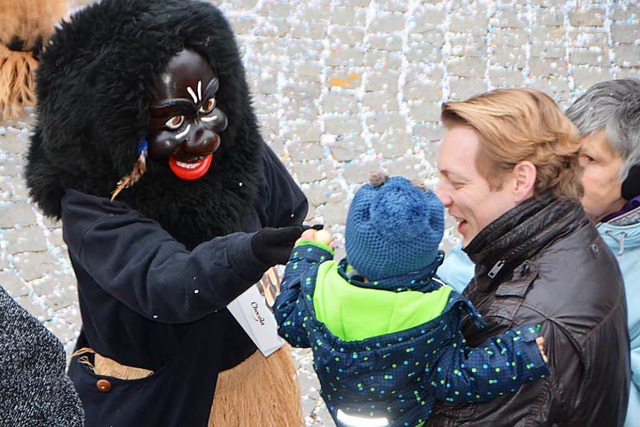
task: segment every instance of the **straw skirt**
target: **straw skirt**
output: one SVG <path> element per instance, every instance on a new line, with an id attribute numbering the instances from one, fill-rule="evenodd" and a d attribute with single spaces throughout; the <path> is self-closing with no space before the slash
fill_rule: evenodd
<path id="1" fill-rule="evenodd" d="M 230 427 L 251 425 L 256 426 L 299 427 L 304 425 L 300 403 L 300 392 L 295 369 L 292 359 L 289 346 L 285 346 L 266 358 L 258 351 L 239 365 L 229 370 L 224 371 L 219 374 L 208 427 Z"/>

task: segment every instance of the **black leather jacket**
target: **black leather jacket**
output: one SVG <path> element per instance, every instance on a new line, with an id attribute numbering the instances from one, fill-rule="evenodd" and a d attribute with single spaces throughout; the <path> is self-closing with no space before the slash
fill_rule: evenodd
<path id="1" fill-rule="evenodd" d="M 477 346 L 489 337 L 525 322 L 540 324 L 551 371 L 551 376 L 523 386 L 517 393 L 501 396 L 490 402 L 479 404 L 459 404 L 437 403 L 428 426 L 622 426 L 626 412 L 630 377 L 627 311 L 622 278 L 615 259 L 577 203 L 557 200 L 547 193 L 538 198 L 532 198 L 520 204 L 483 229 L 465 249 L 476 265 L 475 277 L 464 293 L 478 309 L 488 323 L 488 328 L 479 331 L 467 321 L 462 330 L 470 346 Z"/>

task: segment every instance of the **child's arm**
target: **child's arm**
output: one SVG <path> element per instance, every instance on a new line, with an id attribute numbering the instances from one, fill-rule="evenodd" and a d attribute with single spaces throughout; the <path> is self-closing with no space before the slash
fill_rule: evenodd
<path id="1" fill-rule="evenodd" d="M 311 229 L 304 232 L 294 248 L 286 267 L 280 287 L 280 292 L 276 298 L 274 309 L 275 316 L 278 323 L 278 333 L 293 346 L 303 348 L 310 347 L 304 325 L 308 312 L 302 287 L 302 280 L 306 280 L 312 269 L 320 263 L 333 259 L 333 251 L 327 244 L 316 239 L 316 230 Z M 325 233 L 320 233 L 320 237 Z"/>
<path id="2" fill-rule="evenodd" d="M 436 399 L 459 403 L 488 401 L 506 393 L 513 393 L 526 383 L 543 377 L 550 374 L 542 347 L 543 339 L 538 339 L 536 330 L 532 325 L 524 324 L 493 337 L 477 348 L 466 347 L 461 333 L 456 346 L 440 356 L 436 365 L 429 366 L 428 383 Z"/>

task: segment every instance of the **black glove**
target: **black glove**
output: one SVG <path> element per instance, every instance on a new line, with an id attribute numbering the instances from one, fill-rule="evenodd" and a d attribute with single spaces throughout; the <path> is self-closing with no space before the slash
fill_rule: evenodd
<path id="1" fill-rule="evenodd" d="M 302 229 L 299 225 L 280 228 L 263 228 L 254 235 L 251 240 L 251 248 L 256 258 L 263 263 L 272 265 L 279 264 L 286 264 L 290 256 L 293 246 L 302 233 Z"/>
<path id="2" fill-rule="evenodd" d="M 309 229 L 321 230 L 324 228 L 324 224 L 319 224 L 309 225 L 303 224 L 302 226 L 302 230 L 303 232 Z"/>

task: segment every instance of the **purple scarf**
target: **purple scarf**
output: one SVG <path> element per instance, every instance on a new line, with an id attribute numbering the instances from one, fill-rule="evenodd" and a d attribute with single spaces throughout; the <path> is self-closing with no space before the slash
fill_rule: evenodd
<path id="1" fill-rule="evenodd" d="M 620 211 L 610 214 L 604 217 L 601 221 L 603 224 L 610 221 L 640 206 L 640 195 L 632 199 L 627 202 Z"/>

